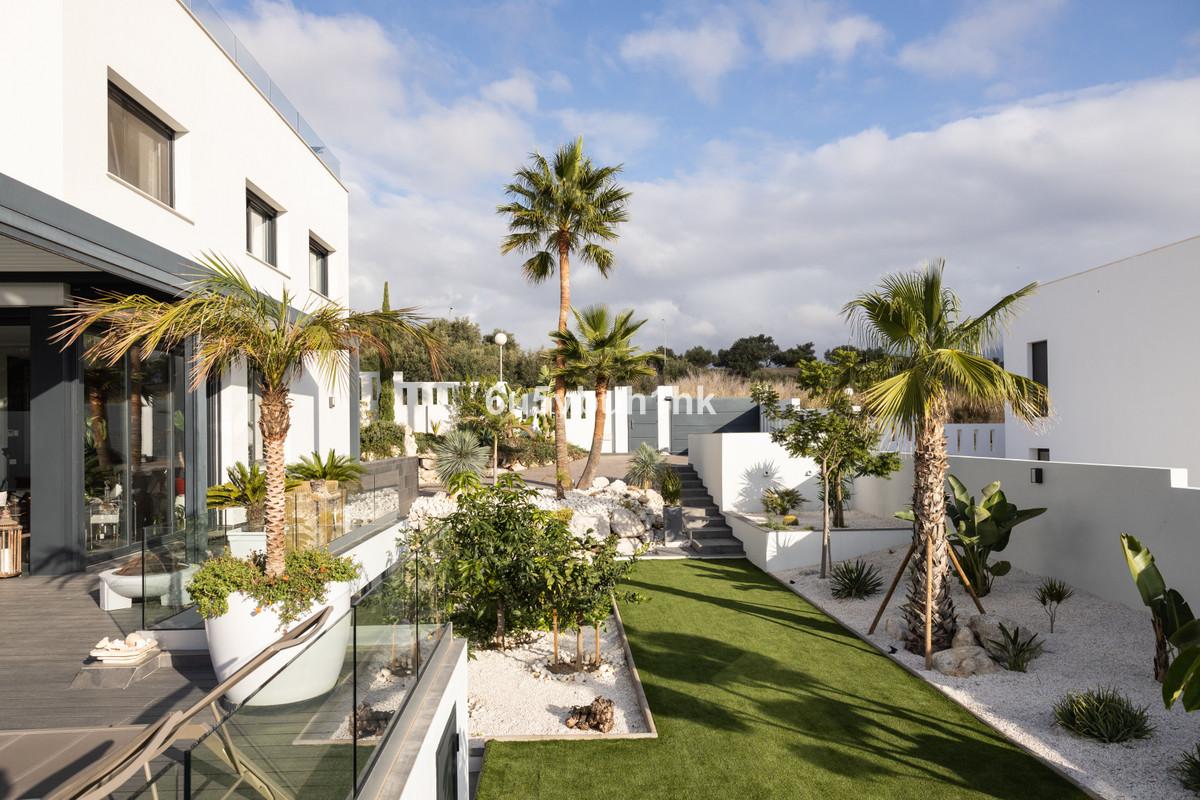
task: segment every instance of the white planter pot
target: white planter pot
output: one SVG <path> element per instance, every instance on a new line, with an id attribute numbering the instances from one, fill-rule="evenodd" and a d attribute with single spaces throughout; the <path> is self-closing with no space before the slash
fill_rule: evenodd
<path id="1" fill-rule="evenodd" d="M 278 653 L 231 689 L 225 696 L 232 702 L 240 704 L 295 658 L 302 658 L 303 662 L 290 670 L 282 679 L 273 682 L 249 701 L 248 705 L 267 706 L 299 702 L 327 693 L 335 686 L 343 665 L 350 636 L 350 608 L 351 587 L 349 583 L 334 583 L 329 585 L 325 604 L 314 604 L 308 612 L 286 626 L 281 626 L 276 610 L 267 608 L 256 611 L 257 603 L 239 591 L 229 597 L 229 610 L 221 616 L 204 621 L 213 668 L 218 681 L 223 681 L 290 629 L 326 606 L 332 606 L 332 613 L 323 626 L 319 641 Z"/>
<path id="2" fill-rule="evenodd" d="M 116 568 L 104 571 L 99 574 L 101 582 L 101 608 L 105 611 L 131 607 L 131 600 L 146 597 L 159 597 L 164 606 L 182 607 L 192 602 L 186 588 L 192 576 L 198 569 L 198 565 L 190 564 L 177 571 L 166 573 L 119 575 Z"/>
<path id="3" fill-rule="evenodd" d="M 266 531 L 238 531 L 226 533 L 226 536 L 229 552 L 233 556 L 240 559 L 247 559 L 253 551 L 266 552 Z"/>

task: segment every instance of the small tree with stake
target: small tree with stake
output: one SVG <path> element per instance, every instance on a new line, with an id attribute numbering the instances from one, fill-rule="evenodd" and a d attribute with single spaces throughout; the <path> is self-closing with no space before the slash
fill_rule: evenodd
<path id="1" fill-rule="evenodd" d="M 617 587 L 625 578 L 635 562 L 637 557 L 621 558 L 617 548 L 619 537 L 612 533 L 603 542 L 588 536 L 561 572 L 561 581 L 555 593 L 555 609 L 576 628 L 576 649 L 575 668 L 582 671 L 585 667 L 582 629 L 590 624 L 594 630 L 594 665 L 601 663 L 600 628 L 611 612 L 614 600 L 637 602 L 643 599 L 635 592 L 617 593 Z"/>
<path id="2" fill-rule="evenodd" d="M 822 488 L 822 547 L 820 577 L 825 578 L 831 561 L 831 501 L 839 502 L 844 478 L 852 476 L 887 476 L 899 468 L 898 454 L 877 452 L 881 432 L 875 420 L 853 405 L 850 394 L 843 382 L 844 370 L 838 365 L 813 361 L 801 362 L 799 383 L 812 397 L 819 398 L 827 408 L 812 409 L 789 405 L 781 407 L 778 393 L 767 385 L 754 387 L 753 397 L 763 407 L 765 416 L 783 423 L 772 432 L 772 440 L 782 445 L 792 457 L 810 457 L 817 462 Z"/>

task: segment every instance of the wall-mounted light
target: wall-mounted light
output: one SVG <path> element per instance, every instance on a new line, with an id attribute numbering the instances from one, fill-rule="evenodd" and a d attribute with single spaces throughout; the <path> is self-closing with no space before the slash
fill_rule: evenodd
<path id="1" fill-rule="evenodd" d="M 336 398 L 333 396 L 328 396 L 328 404 L 329 408 L 334 408 L 336 405 Z"/>
<path id="2" fill-rule="evenodd" d="M 1044 484 L 1044 477 L 1043 468 L 1039 467 L 1034 467 L 1030 469 L 1030 475 L 1031 483 L 1036 484 Z"/>

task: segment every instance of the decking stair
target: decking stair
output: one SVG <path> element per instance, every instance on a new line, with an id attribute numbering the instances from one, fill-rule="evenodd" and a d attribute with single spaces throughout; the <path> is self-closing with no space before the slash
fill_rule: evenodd
<path id="1" fill-rule="evenodd" d="M 690 540 L 690 547 L 697 555 L 731 557 L 744 556 L 745 552 L 741 542 L 733 536 L 732 530 L 693 467 L 689 463 L 670 467 L 680 476 L 682 484 L 681 504 L 684 510 L 684 529 Z"/>

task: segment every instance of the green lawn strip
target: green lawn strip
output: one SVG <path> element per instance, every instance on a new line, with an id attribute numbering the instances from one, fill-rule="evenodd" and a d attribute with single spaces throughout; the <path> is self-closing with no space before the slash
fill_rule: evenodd
<path id="1" fill-rule="evenodd" d="M 621 607 L 624 623 L 658 730 L 658 740 L 521 742 L 489 743 L 478 800 L 588 797 L 633 800 L 640 798 L 876 798 L 1083 798 L 1084 794 L 928 685 L 908 673 L 746 561 L 687 561 L 644 561 L 636 567 L 629 586 L 649 598 L 643 603 Z"/>

